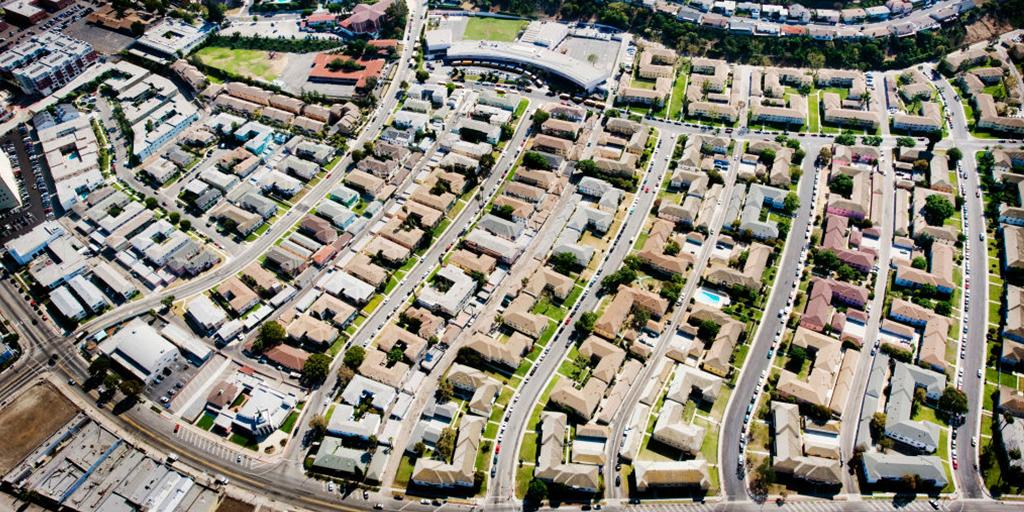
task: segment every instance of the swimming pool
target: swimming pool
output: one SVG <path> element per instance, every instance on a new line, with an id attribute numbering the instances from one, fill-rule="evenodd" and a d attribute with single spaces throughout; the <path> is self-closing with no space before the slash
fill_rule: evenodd
<path id="1" fill-rule="evenodd" d="M 729 304 L 731 299 L 727 295 L 702 287 L 698 289 L 695 299 L 697 302 L 712 306 L 721 308 Z"/>

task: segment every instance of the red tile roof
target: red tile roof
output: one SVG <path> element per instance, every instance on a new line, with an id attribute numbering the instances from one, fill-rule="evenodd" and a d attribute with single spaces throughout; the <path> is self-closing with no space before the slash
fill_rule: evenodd
<path id="1" fill-rule="evenodd" d="M 315 57 L 313 66 L 309 73 L 309 79 L 314 80 L 352 84 L 358 87 L 365 87 L 366 78 L 379 76 L 385 64 L 385 59 L 361 59 L 357 61 L 364 69 L 352 71 L 341 70 L 333 71 L 328 68 L 328 64 L 337 58 L 347 58 L 336 54 L 320 53 Z"/>

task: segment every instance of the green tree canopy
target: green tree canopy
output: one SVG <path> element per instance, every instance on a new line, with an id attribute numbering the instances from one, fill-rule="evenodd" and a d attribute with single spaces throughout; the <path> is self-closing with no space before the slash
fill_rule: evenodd
<path id="1" fill-rule="evenodd" d="M 927 197 L 922 213 L 927 223 L 934 226 L 941 226 L 947 218 L 951 217 L 956 211 L 954 206 L 945 196 L 934 194 Z"/>
<path id="2" fill-rule="evenodd" d="M 302 379 L 309 384 L 319 384 L 325 381 L 330 369 L 331 358 L 327 354 L 311 354 L 307 359 L 303 366 L 302 373 Z"/>
<path id="3" fill-rule="evenodd" d="M 354 369 L 358 368 L 361 365 L 365 358 L 365 349 L 361 346 L 353 345 L 347 349 L 343 359 L 343 364 L 348 367 Z"/>

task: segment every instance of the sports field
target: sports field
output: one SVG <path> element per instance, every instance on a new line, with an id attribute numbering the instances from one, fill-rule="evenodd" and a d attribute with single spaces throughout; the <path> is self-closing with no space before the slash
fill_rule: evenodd
<path id="1" fill-rule="evenodd" d="M 463 36 L 464 40 L 514 41 L 520 32 L 529 23 L 525 20 L 503 19 L 480 17 L 469 17 Z"/>
<path id="2" fill-rule="evenodd" d="M 235 75 L 264 80 L 269 82 L 277 79 L 284 70 L 288 60 L 288 54 L 276 53 L 272 60 L 269 52 L 260 50 L 234 49 L 219 47 L 206 47 L 198 51 L 196 55 L 203 64 L 222 70 Z"/>

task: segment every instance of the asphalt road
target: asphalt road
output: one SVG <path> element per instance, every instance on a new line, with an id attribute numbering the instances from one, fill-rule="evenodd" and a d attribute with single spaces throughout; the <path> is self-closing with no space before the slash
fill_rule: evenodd
<path id="1" fill-rule="evenodd" d="M 583 312 L 592 311 L 599 303 L 599 284 L 604 275 L 620 268 L 623 259 L 627 256 L 636 237 L 643 227 L 648 212 L 656 199 L 662 177 L 667 169 L 666 155 L 672 154 L 674 138 L 668 138 L 662 132 L 661 145 L 653 152 L 651 167 L 646 173 L 638 188 L 638 194 L 632 212 L 623 224 L 605 260 L 591 281 L 567 322 L 560 326 L 560 330 L 549 343 L 547 356 L 541 356 L 535 364 L 536 371 L 534 376 L 524 382 L 516 395 L 519 399 L 511 407 L 505 418 L 508 426 L 504 436 L 505 449 L 499 454 L 491 486 L 488 490 L 487 507 L 514 506 L 516 471 L 518 465 L 519 445 L 533 409 L 572 343 L 573 325 Z M 644 192 L 646 186 L 650 192 Z"/>
<path id="2" fill-rule="evenodd" d="M 781 260 L 775 283 L 765 306 L 761 324 L 756 332 L 736 386 L 733 390 L 719 429 L 719 476 L 725 496 L 730 500 L 747 500 L 745 473 L 738 473 L 739 442 L 743 431 L 743 422 L 747 404 L 756 393 L 761 373 L 770 366 L 771 361 L 768 357 L 768 352 L 772 345 L 776 331 L 788 321 L 788 316 L 779 317 L 779 313 L 785 308 L 791 292 L 799 283 L 800 275 L 797 268 L 800 259 L 798 255 L 805 242 L 805 232 L 811 220 L 813 183 L 812 163 L 817 156 L 821 145 L 815 146 L 812 141 L 805 141 L 805 165 L 798 187 L 800 206 L 793 219 Z"/>
<path id="3" fill-rule="evenodd" d="M 693 268 L 689 270 L 687 280 L 671 321 L 664 331 L 648 361 L 659 361 L 667 350 L 670 341 L 675 334 L 676 327 L 687 309 L 699 283 L 705 267 L 717 242 L 717 236 L 724 221 L 725 203 L 729 198 L 736 179 L 738 158 L 742 149 L 741 145 L 737 144 L 730 158 L 730 170 L 725 177 L 726 183 L 721 192 L 722 204 L 716 211 L 709 226 L 709 235 L 702 246 Z M 632 415 L 632 411 L 645 388 L 641 384 L 630 388 L 620 405 L 620 409 L 610 426 L 611 432 L 606 448 L 606 462 L 603 468 L 604 477 L 606 484 L 606 497 L 612 499 L 622 497 L 621 487 L 613 484 L 616 480 L 616 465 L 624 431 Z M 637 384 L 648 381 L 657 365 L 647 363 L 636 380 Z"/>

